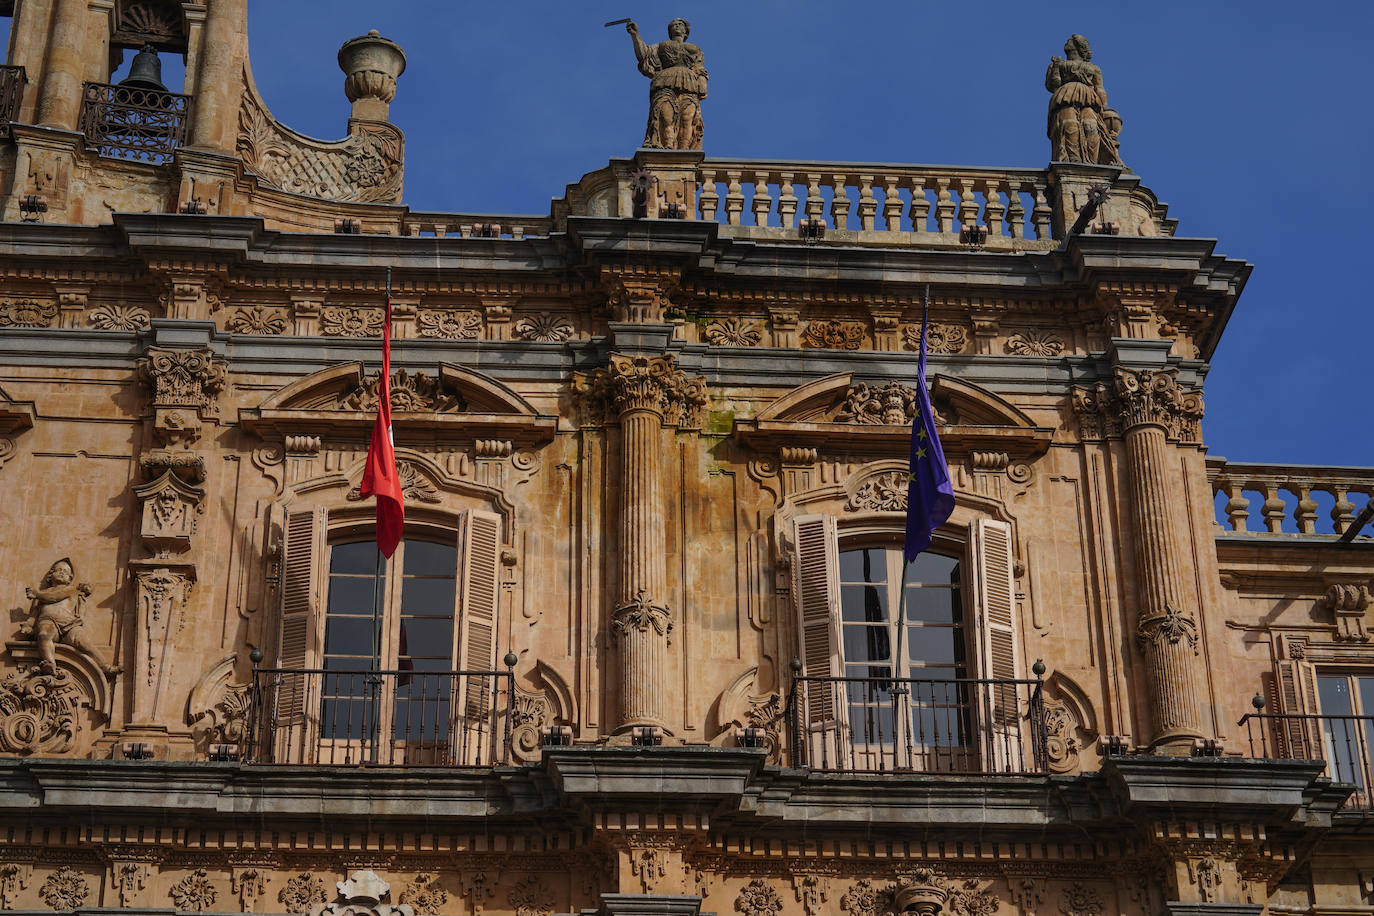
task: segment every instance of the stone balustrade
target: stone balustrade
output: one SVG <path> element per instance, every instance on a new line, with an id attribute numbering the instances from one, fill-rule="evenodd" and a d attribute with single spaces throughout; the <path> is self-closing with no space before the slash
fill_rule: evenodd
<path id="1" fill-rule="evenodd" d="M 1315 535 L 1340 536 L 1370 498 L 1374 498 L 1374 467 L 1337 467 L 1228 462 L 1223 459 L 1212 459 L 1207 462 L 1209 479 L 1217 498 L 1217 523 L 1232 532 L 1266 535 Z"/>
<path id="2" fill-rule="evenodd" d="M 464 238 L 493 237 L 516 239 L 548 235 L 553 222 L 549 216 L 430 212 L 410 211 L 401 220 L 401 234 L 409 236 L 456 236 Z"/>
<path id="3" fill-rule="evenodd" d="M 810 162 L 712 158 L 704 160 L 698 170 L 698 217 L 730 227 L 795 229 L 800 219 L 823 220 L 827 230 L 872 232 L 893 242 L 960 242 L 961 229 L 986 229 L 986 247 L 1014 247 L 1018 240 L 1052 241 L 1052 210 L 1048 198 L 1049 172 L 1035 169 L 993 169 L 941 166 Z"/>

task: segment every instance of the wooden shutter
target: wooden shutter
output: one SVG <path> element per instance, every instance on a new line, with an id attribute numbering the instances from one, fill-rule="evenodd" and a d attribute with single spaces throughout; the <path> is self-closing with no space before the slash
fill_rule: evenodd
<path id="1" fill-rule="evenodd" d="M 792 589 L 797 610 L 798 655 L 803 664 L 802 675 L 809 677 L 841 677 L 844 673 L 839 644 L 840 621 L 838 543 L 836 523 L 833 517 L 813 515 L 796 518 L 793 536 L 795 549 L 792 566 Z M 805 686 L 801 712 L 805 719 L 801 726 L 807 735 L 808 763 L 815 765 L 840 761 L 848 750 L 847 705 L 843 700 L 843 684 L 810 681 Z"/>
<path id="2" fill-rule="evenodd" d="M 1317 695 L 1316 671 L 1310 663 L 1294 660 L 1279 660 L 1276 664 L 1276 681 L 1280 713 L 1293 716 L 1316 716 L 1320 713 Z M 1278 730 L 1278 736 L 1288 757 L 1298 759 L 1326 759 L 1317 719 L 1285 719 Z"/>
<path id="3" fill-rule="evenodd" d="M 1014 563 L 1011 526 L 1006 522 L 978 518 L 971 529 L 971 549 L 978 614 L 980 677 L 994 683 L 980 685 L 971 699 L 982 721 L 984 750 L 991 752 L 999 770 L 1022 770 L 1024 751 L 1021 746 L 1021 706 L 1030 699 L 1019 686 L 996 683 L 1016 679 L 1021 671 L 1013 570 Z"/>
<path id="4" fill-rule="evenodd" d="M 458 536 L 458 633 L 457 661 L 460 669 L 470 672 L 490 672 L 496 669 L 497 635 L 500 577 L 501 520 L 500 515 L 470 508 L 460 516 Z M 465 762 L 477 763 L 489 745 L 494 710 L 493 695 L 498 685 L 496 677 L 466 674 L 459 685 L 459 751 Z"/>
<path id="5" fill-rule="evenodd" d="M 303 506 L 287 509 L 284 521 L 281 596 L 277 667 L 289 671 L 299 671 L 318 664 L 325 611 L 328 555 L 326 538 L 327 510 L 321 506 Z M 304 762 L 304 748 L 313 747 L 319 690 L 318 679 L 304 674 L 282 673 L 276 693 L 272 726 L 275 730 L 274 748 L 281 762 Z"/>

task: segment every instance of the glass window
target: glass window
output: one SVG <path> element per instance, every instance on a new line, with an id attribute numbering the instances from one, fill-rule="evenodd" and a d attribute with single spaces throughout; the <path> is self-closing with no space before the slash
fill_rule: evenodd
<path id="1" fill-rule="evenodd" d="M 1354 784 L 1357 788 L 1357 797 L 1367 797 L 1371 783 L 1371 768 L 1374 764 L 1370 749 L 1374 747 L 1374 675 L 1319 675 L 1317 682 L 1324 750 L 1330 776 L 1337 781 Z"/>

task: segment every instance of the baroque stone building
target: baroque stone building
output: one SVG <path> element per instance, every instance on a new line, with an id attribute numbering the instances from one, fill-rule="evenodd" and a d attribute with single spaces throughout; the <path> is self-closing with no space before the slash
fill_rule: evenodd
<path id="1" fill-rule="evenodd" d="M 355 914 L 639 914 L 1059 916 L 1374 912 L 1374 854 L 1367 843 L 1374 680 L 1369 620 L 1374 541 L 1361 535 L 1374 469 L 1243 464 L 1208 456 L 1199 432 L 1208 365 L 1250 269 L 1185 236 L 1119 153 L 1120 121 L 1080 35 L 1050 65 L 1049 166 L 999 169 L 715 158 L 698 149 L 642 149 L 585 174 L 542 216 L 421 212 L 401 204 L 404 136 L 387 118 L 405 54 L 375 32 L 347 42 L 338 55 L 353 110 L 344 140 L 319 142 L 276 122 L 255 90 L 246 51 L 246 0 L 17 0 L 0 102 L 0 477 L 9 524 L 0 533 L 0 586 L 10 611 L 0 685 L 0 909 Z M 932 397 L 957 496 L 955 513 L 904 577 L 901 553 L 916 347 L 927 301 Z M 359 478 L 375 411 L 387 282 L 394 309 L 393 421 L 408 511 L 405 541 L 380 574 Z M 651 86 L 649 131 L 698 139 L 709 116 L 702 52 L 675 21 L 667 41 L 634 47 Z M 186 56 L 184 93 L 159 87 L 156 53 Z M 109 82 L 124 50 L 139 52 L 130 81 Z"/>

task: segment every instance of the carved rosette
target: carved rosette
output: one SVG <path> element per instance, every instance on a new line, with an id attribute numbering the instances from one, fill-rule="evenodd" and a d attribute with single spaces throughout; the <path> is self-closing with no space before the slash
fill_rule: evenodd
<path id="1" fill-rule="evenodd" d="M 277 896 L 278 901 L 288 914 L 308 914 L 315 908 L 325 903 L 327 897 L 323 880 L 310 872 L 303 872 L 287 879 Z"/>
<path id="2" fill-rule="evenodd" d="M 89 886 L 82 874 L 69 866 L 62 866 L 47 877 L 40 889 L 39 896 L 51 909 L 62 911 L 74 910 L 83 906 L 90 894 Z"/>
<path id="3" fill-rule="evenodd" d="M 742 888 L 735 902 L 735 911 L 743 916 L 779 916 L 783 908 L 783 901 L 778 891 L 761 879 L 755 879 Z"/>

